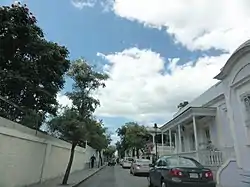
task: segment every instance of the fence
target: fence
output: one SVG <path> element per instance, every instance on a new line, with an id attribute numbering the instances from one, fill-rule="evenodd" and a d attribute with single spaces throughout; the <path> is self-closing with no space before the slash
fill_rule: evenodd
<path id="1" fill-rule="evenodd" d="M 36 134 L 35 130 L 26 127 L 8 120 L 0 117 L 0 187 L 18 187 L 40 182 L 64 174 L 69 158 L 71 146 L 69 143 L 45 134 L 39 132 Z M 97 152 L 92 148 L 88 146 L 87 148 L 76 147 L 74 159 L 71 172 L 83 169 L 88 166 L 89 158 Z"/>

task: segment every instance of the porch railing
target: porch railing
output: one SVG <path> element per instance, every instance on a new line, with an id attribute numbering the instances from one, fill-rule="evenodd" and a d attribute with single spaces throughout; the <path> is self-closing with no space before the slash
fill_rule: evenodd
<path id="1" fill-rule="evenodd" d="M 203 165 L 208 166 L 214 166 L 218 167 L 222 165 L 224 162 L 230 158 L 235 158 L 235 154 L 234 147 L 225 147 L 220 150 L 201 150 L 198 152 L 199 158 L 199 160 Z"/>
<path id="2" fill-rule="evenodd" d="M 172 152 L 172 154 L 170 153 L 169 155 L 179 155 L 188 157 L 193 158 L 197 160 L 202 164 L 205 166 L 212 167 L 220 167 L 227 159 L 231 158 L 235 158 L 235 152 L 233 147 L 227 147 L 220 150 L 203 150 L 187 152 L 177 153 Z"/>
<path id="3" fill-rule="evenodd" d="M 198 152 L 199 158 L 200 163 L 204 165 L 205 166 L 214 166 L 218 167 L 222 165 L 224 163 L 223 154 L 221 151 L 213 151 L 207 150 L 203 150 Z"/>

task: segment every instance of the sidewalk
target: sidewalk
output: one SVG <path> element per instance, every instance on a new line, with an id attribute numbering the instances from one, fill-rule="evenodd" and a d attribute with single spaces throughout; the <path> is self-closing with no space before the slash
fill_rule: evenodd
<path id="1" fill-rule="evenodd" d="M 106 165 L 103 166 L 99 168 L 87 169 L 86 169 L 79 171 L 73 172 L 75 173 L 70 174 L 67 185 L 61 185 L 61 184 L 63 177 L 63 176 L 53 179 L 45 181 L 45 182 L 28 186 L 29 187 L 67 187 L 75 187 L 95 174 L 106 166 Z"/>

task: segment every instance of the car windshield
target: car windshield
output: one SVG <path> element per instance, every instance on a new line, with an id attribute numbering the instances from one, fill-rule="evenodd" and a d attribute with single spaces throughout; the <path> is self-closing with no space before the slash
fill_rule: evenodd
<path id="1" fill-rule="evenodd" d="M 150 160 L 144 159 L 143 159 L 136 160 L 136 163 L 141 164 L 149 164 L 150 162 Z"/>
<path id="2" fill-rule="evenodd" d="M 169 167 L 173 168 L 174 167 L 178 167 L 193 168 L 202 168 L 203 166 L 199 163 L 193 159 L 181 157 L 173 157 L 171 158 L 167 158 L 166 161 Z"/>

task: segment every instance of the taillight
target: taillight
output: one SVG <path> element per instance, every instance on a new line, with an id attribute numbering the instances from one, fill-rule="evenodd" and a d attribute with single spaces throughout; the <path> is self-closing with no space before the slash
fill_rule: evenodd
<path id="1" fill-rule="evenodd" d="M 212 171 L 206 171 L 204 175 L 206 177 L 204 178 L 213 179 L 213 175 Z"/>
<path id="2" fill-rule="evenodd" d="M 178 177 L 182 177 L 183 175 L 182 171 L 178 169 L 171 169 L 169 173 L 170 173 L 171 176 Z"/>

